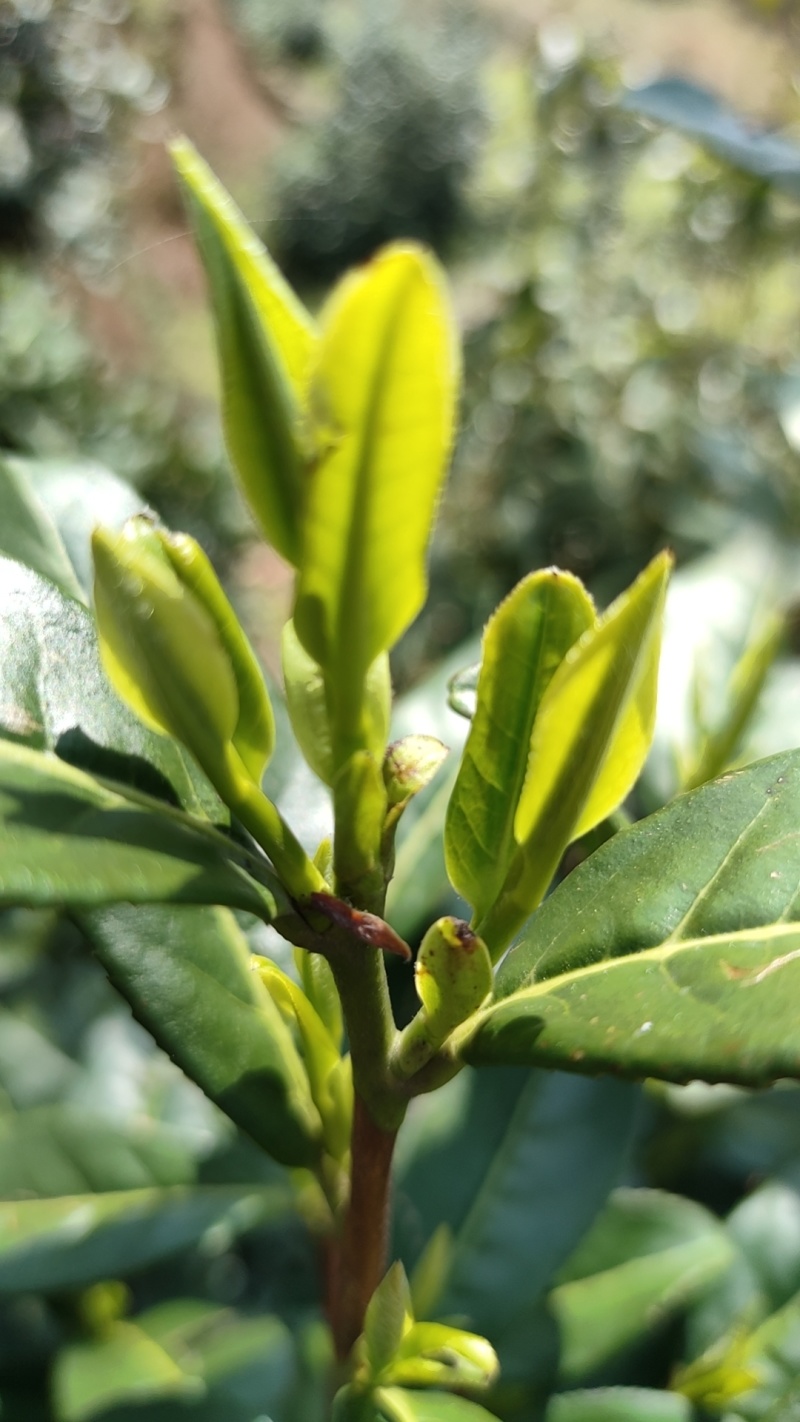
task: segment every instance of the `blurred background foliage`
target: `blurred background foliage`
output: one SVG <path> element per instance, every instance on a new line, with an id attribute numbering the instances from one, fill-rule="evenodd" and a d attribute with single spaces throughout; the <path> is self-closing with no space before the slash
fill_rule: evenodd
<path id="1" fill-rule="evenodd" d="M 793 0 L 619 0 L 612 4 L 378 5 L 328 0 L 0 0 L 0 450 L 25 458 L 57 521 L 129 503 L 101 466 L 203 541 L 222 567 L 270 668 L 289 586 L 278 560 L 258 546 L 228 475 L 219 435 L 204 295 L 160 145 L 179 126 L 205 151 L 313 305 L 338 271 L 393 236 L 429 241 L 449 266 L 465 338 L 466 388 L 458 446 L 433 548 L 430 603 L 397 655 L 398 728 L 438 732 L 455 746 L 464 726 L 445 707 L 447 675 L 477 657 L 475 638 L 488 613 L 525 571 L 552 562 L 576 570 L 605 602 L 666 542 L 682 564 L 670 606 L 657 743 L 634 811 L 657 806 L 709 766 L 798 743 L 800 678 L 793 650 L 800 524 L 800 290 L 795 259 L 800 225 L 800 25 Z M 22 912 L 3 916 L 0 946 L 0 1398 L 3 1422 L 161 1419 L 170 1396 L 190 1420 L 313 1422 L 326 1416 L 319 1380 L 327 1355 L 315 1308 L 314 1193 L 267 1164 L 136 1027 L 91 957 L 76 925 Z M 750 1275 L 739 1257 L 727 1286 L 667 1266 L 644 1291 L 636 1257 L 581 1318 L 588 1351 L 562 1364 L 562 1378 L 666 1388 L 675 1367 L 720 1338 L 744 1298 L 754 1327 L 800 1288 L 800 1092 L 787 1085 L 764 1095 L 702 1087 L 638 1092 L 638 1132 L 625 1179 L 637 1191 L 655 1187 L 686 1199 L 644 1206 L 642 1256 L 707 1238 L 710 1261 L 719 1256 L 720 1216 L 733 1209 L 725 1249 L 750 1239 Z M 514 1110 L 519 1149 L 540 1108 L 520 1079 L 464 1076 L 438 1105 L 419 1106 L 400 1165 L 397 1239 L 413 1262 L 438 1199 L 454 1230 L 463 1218 L 440 1182 L 484 1168 L 466 1150 L 478 1122 L 499 1140 Z M 56 1218 L 38 1255 L 3 1258 L 3 1200 L 162 1189 L 149 1220 L 150 1255 L 134 1267 L 125 1227 L 92 1215 L 82 1243 L 62 1239 Z M 434 800 L 407 824 L 395 910 L 409 936 L 446 901 Z M 286 808 L 315 838 L 325 827 L 309 776 L 287 753 L 275 769 Z M 592 1277 L 591 1249 L 566 1268 L 551 1305 L 569 1338 L 577 1282 Z M 565 1134 L 551 1148 L 573 1170 L 572 1110 L 592 1115 L 560 1077 L 553 1088 Z M 512 1222 L 537 1249 L 550 1225 L 533 1185 L 526 1217 Z M 625 1195 L 601 1219 L 598 1252 L 637 1208 Z M 755 1268 L 757 1251 L 787 1254 L 781 1288 Z M 97 1292 L 96 1233 L 104 1277 L 128 1279 L 130 1292 Z M 630 1322 L 611 1338 L 602 1334 L 610 1297 Z M 670 82 L 655 98 L 651 82 L 678 70 L 700 89 Z M 778 608 L 787 621 L 779 656 L 768 617 Z M 717 1416 L 712 1386 L 685 1384 Z M 534 1392 L 553 1372 L 545 1342 Z M 730 725 L 731 689 L 750 710 Z M 763 147 L 766 129 L 779 129 L 780 150 Z M 745 1416 L 772 1416 L 769 1396 Z M 603 1105 L 618 1123 L 631 1103 Z M 598 1205 L 574 1203 L 585 1225 Z M 780 1327 L 800 1338 L 795 1315 Z"/>

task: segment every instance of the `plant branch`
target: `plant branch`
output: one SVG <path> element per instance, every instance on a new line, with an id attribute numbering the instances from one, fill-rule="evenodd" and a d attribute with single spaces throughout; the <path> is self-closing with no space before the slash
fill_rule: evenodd
<path id="1" fill-rule="evenodd" d="M 385 1131 L 374 1122 L 364 1102 L 356 1094 L 352 1141 L 351 1191 L 340 1244 L 335 1261 L 330 1319 L 338 1360 L 346 1360 L 363 1329 L 366 1308 L 386 1270 L 389 1229 L 391 1165 L 397 1130 Z"/>

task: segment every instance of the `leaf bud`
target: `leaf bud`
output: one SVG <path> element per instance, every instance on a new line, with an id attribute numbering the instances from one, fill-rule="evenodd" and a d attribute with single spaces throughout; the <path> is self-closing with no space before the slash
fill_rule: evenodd
<path id="1" fill-rule="evenodd" d="M 187 534 L 170 535 L 144 516 L 136 516 L 118 533 L 98 527 L 92 540 L 95 569 L 95 603 L 101 654 L 105 669 L 118 694 L 152 729 L 182 741 L 214 781 L 228 748 L 232 745 L 250 778 L 258 784 L 274 747 L 275 729 L 271 704 L 256 658 L 205 554 Z"/>
<path id="2" fill-rule="evenodd" d="M 424 734 L 414 734 L 392 743 L 388 748 L 383 764 L 383 774 L 390 805 L 395 806 L 405 802 L 426 787 L 434 777 L 449 753 L 448 749 L 438 738 Z"/>

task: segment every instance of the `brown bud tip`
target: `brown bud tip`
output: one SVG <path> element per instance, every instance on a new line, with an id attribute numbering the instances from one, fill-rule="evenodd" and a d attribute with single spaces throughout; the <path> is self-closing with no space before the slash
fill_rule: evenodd
<path id="1" fill-rule="evenodd" d="M 322 892 L 311 894 L 309 901 L 314 907 L 337 925 L 365 944 L 396 954 L 405 960 L 411 960 L 411 950 L 402 938 L 379 916 L 353 907 L 335 896 Z"/>

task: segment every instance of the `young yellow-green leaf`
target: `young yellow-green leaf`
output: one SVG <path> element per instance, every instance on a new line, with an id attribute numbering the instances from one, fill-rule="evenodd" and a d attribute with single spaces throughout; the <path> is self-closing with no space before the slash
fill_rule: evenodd
<path id="1" fill-rule="evenodd" d="M 71 1343 L 57 1353 L 52 1383 L 57 1415 L 61 1422 L 84 1422 L 122 1404 L 139 1404 L 162 1398 L 190 1398 L 202 1395 L 205 1389 L 202 1379 L 182 1370 L 169 1354 L 134 1323 L 120 1320 L 96 1339 Z"/>
<path id="2" fill-rule="evenodd" d="M 366 1310 L 363 1336 L 367 1364 L 371 1379 L 375 1379 L 388 1367 L 401 1345 L 404 1336 L 414 1323 L 408 1280 L 402 1263 L 397 1261 L 391 1267 L 372 1296 Z"/>
<path id="3" fill-rule="evenodd" d="M 230 198 L 188 141 L 180 138 L 170 148 L 183 188 L 198 248 L 207 275 L 214 313 L 221 378 L 225 435 L 231 458 L 252 508 L 268 540 L 288 561 L 298 565 L 301 549 L 300 531 L 305 479 L 306 405 L 309 377 L 317 340 L 315 326 Z"/>
<path id="4" fill-rule="evenodd" d="M 282 638 L 282 663 L 287 706 L 294 735 L 307 762 L 325 784 L 332 785 L 340 768 L 334 752 L 324 678 L 321 669 L 305 650 L 296 633 L 293 622 L 289 620 L 284 627 Z M 391 711 L 391 681 L 388 655 L 382 652 L 368 669 L 365 680 L 362 724 L 364 747 L 380 760 L 383 756 L 388 739 Z"/>
<path id="5" fill-rule="evenodd" d="M 376 1422 L 425 1422 L 496 1422 L 496 1416 L 474 1402 L 447 1392 L 425 1389 L 420 1390 L 395 1387 L 382 1387 L 374 1394 L 377 1407 Z"/>
<path id="6" fill-rule="evenodd" d="M 654 727 L 662 620 L 666 588 L 673 561 L 670 553 L 662 553 L 570 650 L 545 690 L 533 728 L 527 772 L 514 821 L 514 837 L 519 845 L 498 898 L 477 926 L 495 959 L 543 897 L 567 845 L 604 819 L 624 798 L 638 777 L 650 746 Z"/>
<path id="7" fill-rule="evenodd" d="M 442 276 L 433 258 L 413 244 L 396 244 L 385 249 L 366 266 L 348 275 L 335 290 L 321 317 L 321 344 L 312 384 L 312 407 L 317 421 L 321 453 L 309 485 L 295 623 L 302 644 L 329 677 L 335 694 L 337 722 L 345 737 L 356 731 L 365 673 L 376 657 L 394 644 L 422 606 L 426 590 L 425 555 L 435 509 L 453 438 L 458 369 L 455 334 Z"/>
<path id="8" fill-rule="evenodd" d="M 337 1046 L 319 1015 L 301 988 L 269 959 L 260 956 L 253 959 L 253 964 L 266 990 L 287 1024 L 296 1027 L 302 1056 L 308 1076 L 312 1099 L 320 1113 L 323 1127 L 323 1137 L 329 1154 L 335 1159 L 340 1159 L 348 1149 L 352 1122 L 352 1091 L 349 1062 L 344 1066 Z"/>
<path id="9" fill-rule="evenodd" d="M 484 916 L 498 895 L 516 848 L 514 821 L 529 762 L 532 730 L 543 694 L 570 647 L 595 623 L 594 605 L 580 582 L 568 573 L 547 569 L 524 578 L 495 612 L 485 630 L 475 713 L 446 816 L 445 843 L 447 870 L 454 887 L 474 908 L 478 920 Z"/>
<path id="10" fill-rule="evenodd" d="M 393 1068 L 400 1076 L 409 1076 L 421 1068 L 454 1030 L 481 1006 L 492 989 L 492 963 L 485 943 L 462 921 L 452 917 L 443 917 L 433 924 L 424 936 L 415 965 L 415 986 L 423 1008 L 399 1036 L 393 1058 Z"/>
<path id="11" fill-rule="evenodd" d="M 205 552 L 193 538 L 183 533 L 168 535 L 159 530 L 162 546 L 183 585 L 195 594 L 210 616 L 229 659 L 238 697 L 238 717 L 232 742 L 253 780 L 259 785 L 275 746 L 275 719 L 263 674 L 253 650 Z"/>

